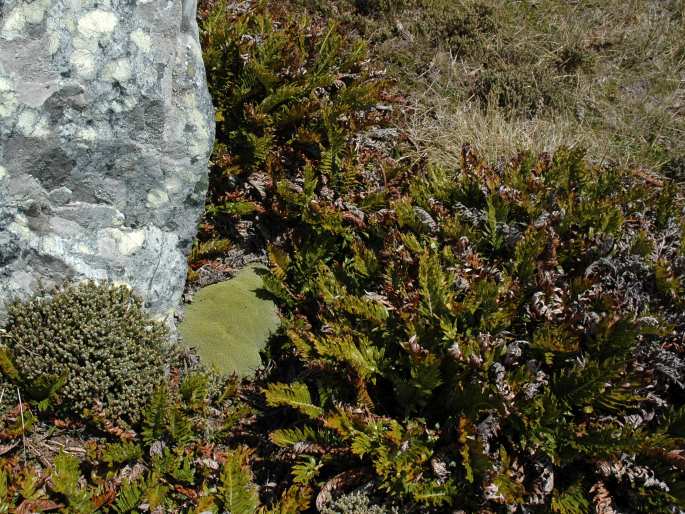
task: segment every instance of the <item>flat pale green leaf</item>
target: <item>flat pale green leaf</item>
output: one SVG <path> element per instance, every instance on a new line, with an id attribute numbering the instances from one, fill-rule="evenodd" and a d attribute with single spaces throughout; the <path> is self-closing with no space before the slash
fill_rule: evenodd
<path id="1" fill-rule="evenodd" d="M 270 334 L 276 331 L 279 325 L 279 320 L 276 307 L 270 300 L 264 299 L 261 278 L 253 266 L 242 270 L 231 280 L 203 288 L 195 294 L 193 303 L 187 306 L 184 320 L 178 328 L 186 345 L 197 348 L 200 357 L 206 364 L 214 366 L 220 371 L 245 376 L 252 374 L 261 364 L 259 352 L 264 346 Z"/>

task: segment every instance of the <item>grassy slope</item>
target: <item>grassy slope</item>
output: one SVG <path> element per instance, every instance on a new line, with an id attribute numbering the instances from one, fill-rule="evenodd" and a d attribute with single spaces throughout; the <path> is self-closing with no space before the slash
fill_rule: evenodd
<path id="1" fill-rule="evenodd" d="M 435 159 L 455 165 L 458 156 L 452 150 L 469 141 L 489 160 L 511 155 L 517 150 L 549 151 L 563 144 L 585 146 L 591 159 L 646 166 L 673 175 L 683 174 L 685 154 L 685 3 L 681 0 L 609 0 L 578 2 L 559 0 L 529 0 L 510 2 L 495 0 L 366 0 L 326 2 L 319 0 L 295 0 L 300 4 L 353 23 L 370 43 L 374 52 L 399 79 L 403 91 L 410 90 L 411 111 L 407 121 L 412 139 Z M 364 15 L 353 15 L 355 3 Z"/>

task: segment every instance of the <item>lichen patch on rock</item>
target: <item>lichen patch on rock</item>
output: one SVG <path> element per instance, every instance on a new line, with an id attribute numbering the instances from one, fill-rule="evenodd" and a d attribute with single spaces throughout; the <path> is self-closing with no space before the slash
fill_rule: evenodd
<path id="1" fill-rule="evenodd" d="M 151 48 L 151 40 L 150 36 L 140 29 L 133 31 L 131 35 L 131 40 L 141 51 L 145 52 L 149 52 Z"/>
<path id="2" fill-rule="evenodd" d="M 101 10 L 94 10 L 81 17 L 78 22 L 78 29 L 85 37 L 100 37 L 100 36 L 112 33 L 118 22 L 117 16 L 112 12 Z"/>
<path id="3" fill-rule="evenodd" d="M 0 118 L 6 118 L 11 116 L 15 111 L 17 104 L 17 100 L 12 81 L 8 78 L 2 76 L 2 71 L 0 68 Z"/>
<path id="4" fill-rule="evenodd" d="M 149 192 L 147 196 L 147 206 L 154 209 L 160 207 L 165 204 L 169 202 L 169 198 L 168 194 L 164 191 L 158 189 Z"/>
<path id="5" fill-rule="evenodd" d="M 125 82 L 131 79 L 131 66 L 128 60 L 124 59 L 119 59 L 105 66 L 103 78 L 106 80 L 115 80 L 119 82 Z"/>
<path id="6" fill-rule="evenodd" d="M 13 40 L 19 38 L 23 38 L 28 25 L 41 23 L 44 19 L 45 13 L 49 5 L 49 0 L 38 0 L 31 3 L 24 3 L 11 10 L 6 18 L 2 28 L 2 38 L 9 40 Z"/>
<path id="7" fill-rule="evenodd" d="M 85 79 L 91 79 L 95 78 L 96 72 L 96 64 L 94 55 L 89 50 L 76 50 L 72 55 L 71 61 L 77 75 Z"/>

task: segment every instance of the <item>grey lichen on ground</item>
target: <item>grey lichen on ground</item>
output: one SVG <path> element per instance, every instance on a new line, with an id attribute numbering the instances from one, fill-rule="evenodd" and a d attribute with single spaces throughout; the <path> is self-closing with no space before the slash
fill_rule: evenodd
<path id="1" fill-rule="evenodd" d="M 321 513 L 324 514 L 400 514 L 396 508 L 391 508 L 379 505 L 374 503 L 368 494 L 367 487 L 342 495 L 337 498 L 329 505 L 324 507 Z"/>
<path id="2" fill-rule="evenodd" d="M 258 267 L 252 266 L 242 270 L 231 280 L 209 286 L 198 291 L 194 296 L 193 303 L 187 306 L 185 317 L 179 328 L 185 344 L 197 348 L 199 354 L 205 363 L 227 373 L 236 373 L 243 376 L 251 374 L 261 363 L 259 352 L 264 346 L 270 334 L 278 329 L 279 321 L 276 306 L 261 294 L 262 283 Z"/>

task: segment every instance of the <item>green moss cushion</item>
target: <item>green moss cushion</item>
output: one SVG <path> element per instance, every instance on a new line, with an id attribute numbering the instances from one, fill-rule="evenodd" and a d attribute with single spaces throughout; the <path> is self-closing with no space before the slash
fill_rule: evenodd
<path id="1" fill-rule="evenodd" d="M 201 358 L 206 364 L 216 367 L 219 371 L 246 376 L 252 374 L 261 363 L 259 352 L 264 346 L 270 334 L 278 328 L 279 320 L 276 307 L 270 300 L 265 299 L 259 292 L 262 287 L 262 281 L 255 267 L 249 267 L 242 270 L 231 280 L 203 288 L 195 294 L 193 303 L 187 306 L 185 317 L 179 328 L 181 334 L 186 345 L 197 348 Z"/>

